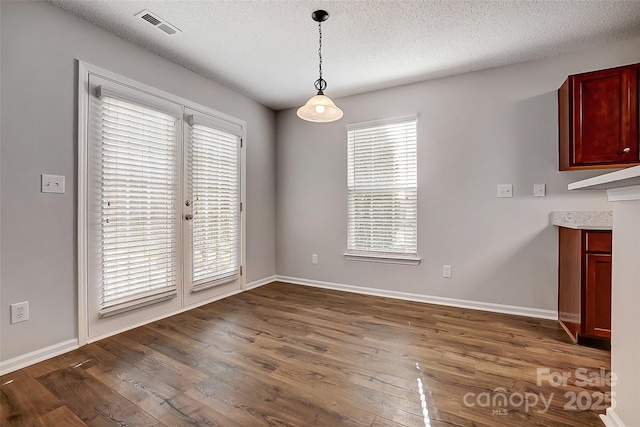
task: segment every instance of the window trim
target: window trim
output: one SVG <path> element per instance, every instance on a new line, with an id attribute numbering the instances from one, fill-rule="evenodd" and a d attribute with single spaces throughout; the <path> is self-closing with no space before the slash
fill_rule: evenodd
<path id="1" fill-rule="evenodd" d="M 351 253 L 345 252 L 343 255 L 346 260 L 351 261 L 369 262 L 378 263 L 394 264 L 407 265 L 418 265 L 422 259 L 420 257 L 404 256 L 393 254 L 379 254 L 381 255 L 365 254 Z"/>
<path id="2" fill-rule="evenodd" d="M 410 121 L 414 121 L 418 122 L 419 116 L 418 114 L 413 114 L 409 115 L 401 116 L 390 118 L 381 119 L 359 122 L 353 123 L 345 125 L 347 132 L 357 130 L 383 126 L 388 125 Z"/>
<path id="3" fill-rule="evenodd" d="M 348 235 L 347 238 L 347 249 L 343 255 L 345 260 L 350 261 L 406 265 L 419 265 L 421 258 L 417 250 L 415 256 L 406 254 L 383 252 L 377 253 L 373 252 L 353 251 L 348 251 Z M 348 133 L 354 131 L 412 121 L 416 121 L 416 132 L 417 134 L 418 114 L 414 114 L 404 116 L 353 123 L 346 125 L 347 139 L 348 143 Z M 416 200 L 416 209 L 418 209 L 418 197 Z M 418 224 L 416 218 L 416 234 Z M 416 158 L 417 156 L 417 143 L 416 145 Z M 348 216 L 347 218 L 347 230 L 348 228 Z M 416 246 L 418 244 L 416 235 Z M 347 142 L 347 152 L 349 150 Z M 347 193 L 349 192 L 347 187 Z"/>
<path id="4" fill-rule="evenodd" d="M 217 122 L 226 123 L 229 130 L 233 130 L 243 141 L 240 151 L 240 199 L 242 206 L 246 206 L 246 145 L 247 125 L 245 121 L 183 98 L 85 62 L 79 59 L 75 59 L 77 74 L 77 160 L 77 276 L 78 317 L 77 332 L 78 345 L 81 346 L 132 328 L 176 314 L 246 290 L 246 274 L 241 274 L 239 281 L 239 289 L 230 290 L 207 299 L 195 302 L 185 301 L 178 310 L 166 313 L 106 334 L 89 338 L 88 288 L 89 284 L 88 269 L 88 239 L 89 227 L 88 204 L 89 195 L 88 176 L 88 158 L 89 128 L 88 124 L 89 108 L 89 76 L 93 75 L 167 101 L 182 105 L 183 111 L 187 108 L 210 116 Z M 240 266 L 246 265 L 246 209 L 242 209 L 240 221 Z"/>

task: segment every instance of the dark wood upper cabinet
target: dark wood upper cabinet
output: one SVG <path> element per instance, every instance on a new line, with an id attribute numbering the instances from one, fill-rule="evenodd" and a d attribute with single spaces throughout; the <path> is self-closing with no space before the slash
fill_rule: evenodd
<path id="1" fill-rule="evenodd" d="M 626 66 L 574 75 L 569 76 L 558 91 L 559 107 L 559 118 L 560 170 L 595 169 L 623 167 L 640 164 L 639 113 L 638 86 L 640 63 Z"/>

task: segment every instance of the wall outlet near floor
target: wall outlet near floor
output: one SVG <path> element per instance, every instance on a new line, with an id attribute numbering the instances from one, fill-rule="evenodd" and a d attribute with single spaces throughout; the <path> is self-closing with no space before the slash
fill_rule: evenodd
<path id="1" fill-rule="evenodd" d="M 318 255 L 316 254 L 312 254 L 312 264 L 318 264 Z"/>
<path id="2" fill-rule="evenodd" d="M 497 187 L 497 197 L 500 198 L 512 198 L 513 196 L 513 185 L 511 184 L 499 184 Z"/>
<path id="3" fill-rule="evenodd" d="M 452 276 L 452 266 L 450 265 L 443 265 L 442 273 L 442 277 L 445 278 L 451 278 Z"/>
<path id="4" fill-rule="evenodd" d="M 534 197 L 545 197 L 546 193 L 546 185 L 544 184 L 534 184 Z"/>
<path id="5" fill-rule="evenodd" d="M 12 324 L 22 322 L 29 320 L 29 302 L 27 301 L 13 304 L 10 305 L 10 313 L 11 317 L 10 322 Z"/>

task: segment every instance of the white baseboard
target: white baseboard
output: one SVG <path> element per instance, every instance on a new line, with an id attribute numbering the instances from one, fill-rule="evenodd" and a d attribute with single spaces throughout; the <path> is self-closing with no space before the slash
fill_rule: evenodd
<path id="1" fill-rule="evenodd" d="M 554 320 L 558 320 L 556 311 L 533 308 L 467 300 L 417 294 L 371 288 L 305 279 L 285 276 L 276 276 L 277 280 L 290 283 L 349 292 L 413 301 L 425 303 L 501 313 Z"/>
<path id="2" fill-rule="evenodd" d="M 266 278 L 265 278 L 252 282 L 246 284 L 245 290 L 248 290 L 256 288 L 273 282 L 278 280 L 276 275 L 273 275 Z"/>
<path id="3" fill-rule="evenodd" d="M 600 417 L 606 427 L 626 427 L 625 425 L 615 412 L 613 408 L 607 408 L 606 414 L 601 414 Z"/>
<path id="4" fill-rule="evenodd" d="M 0 361 L 0 376 L 28 366 L 79 348 L 77 339 L 73 339 L 44 348 L 4 361 Z"/>

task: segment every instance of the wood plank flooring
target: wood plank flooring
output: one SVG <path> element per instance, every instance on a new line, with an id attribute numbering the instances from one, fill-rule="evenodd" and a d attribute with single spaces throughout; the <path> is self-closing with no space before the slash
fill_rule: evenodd
<path id="1" fill-rule="evenodd" d="M 607 384 L 596 384 L 594 373 L 610 370 L 610 354 L 606 351 L 573 345 L 557 322 L 359 295 L 276 282 L 85 346 L 77 350 L 1 377 L 0 425 L 5 426 L 329 426 L 425 426 L 602 426 L 597 415 L 608 405 L 598 402 L 600 394 L 611 391 Z M 555 381 L 564 373 L 570 374 L 565 385 L 554 386 L 547 375 L 539 386 L 537 368 L 546 369 Z M 591 384 L 581 386 L 577 373 L 593 377 Z M 565 407 L 574 403 L 576 411 Z"/>

